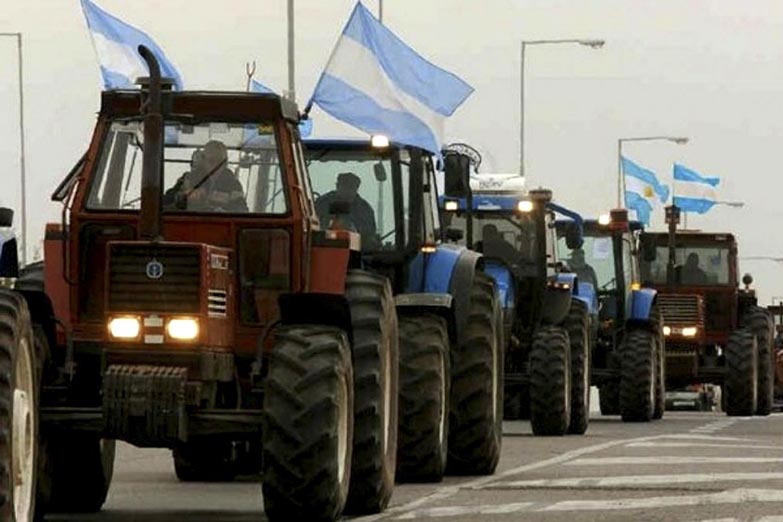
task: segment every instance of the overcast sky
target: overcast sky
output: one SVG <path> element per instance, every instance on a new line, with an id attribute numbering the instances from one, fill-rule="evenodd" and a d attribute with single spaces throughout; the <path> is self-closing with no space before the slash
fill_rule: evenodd
<path id="1" fill-rule="evenodd" d="M 590 216 L 615 205 L 617 174 L 617 137 L 666 134 L 690 136 L 690 144 L 629 144 L 624 153 L 670 182 L 672 161 L 679 161 L 703 173 L 722 177 L 721 199 L 745 201 L 745 209 L 719 207 L 704 216 L 690 217 L 690 226 L 737 233 L 741 255 L 783 255 L 783 198 L 783 181 L 778 174 L 783 128 L 783 3 L 778 0 L 657 0 L 384 0 L 384 22 L 423 55 L 467 80 L 477 90 L 448 123 L 447 136 L 474 144 L 484 153 L 488 171 L 511 172 L 518 170 L 519 138 L 519 40 L 582 37 L 607 39 L 604 49 L 568 45 L 528 48 L 526 72 L 526 145 L 528 185 L 552 187 L 558 200 Z M 87 146 L 99 104 L 100 74 L 78 0 L 1 0 L 0 31 L 24 32 L 27 159 L 30 248 L 42 235 L 45 222 L 59 219 L 59 209 L 48 197 Z M 286 88 L 286 0 L 95 0 L 106 10 L 149 33 L 180 69 L 187 88 L 244 89 L 246 61 L 257 61 L 257 79 L 278 90 Z M 305 103 L 355 0 L 296 0 L 296 84 L 299 104 Z M 0 203 L 19 208 L 16 52 L 13 39 L 0 37 Z M 766 262 L 744 262 L 742 268 L 753 273 L 764 301 L 783 294 L 783 265 Z M 315 135 L 346 135 L 354 131 L 315 110 Z M 365 5 L 375 12 L 378 0 L 366 0 Z"/>

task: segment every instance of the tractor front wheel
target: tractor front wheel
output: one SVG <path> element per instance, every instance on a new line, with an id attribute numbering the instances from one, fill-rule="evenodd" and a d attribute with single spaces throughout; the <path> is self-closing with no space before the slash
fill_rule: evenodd
<path id="1" fill-rule="evenodd" d="M 172 451 L 176 476 L 181 482 L 225 482 L 233 480 L 236 474 L 236 466 L 232 456 L 231 442 L 216 440 L 206 440 L 204 441 L 192 441 L 177 447 Z"/>
<path id="2" fill-rule="evenodd" d="M 756 336 L 748 330 L 740 329 L 730 335 L 727 343 L 725 356 L 726 364 L 726 371 L 723 392 L 725 396 L 725 410 L 728 416 L 752 416 L 756 411 L 757 407 L 758 353 Z"/>
<path id="3" fill-rule="evenodd" d="M 562 327 L 548 326 L 539 329 L 534 335 L 531 349 L 529 369 L 530 379 L 529 391 L 530 395 L 530 417 L 533 434 L 537 436 L 562 436 L 567 432 L 571 419 L 571 377 L 570 358 L 571 350 L 568 334 Z"/>
<path id="4" fill-rule="evenodd" d="M 566 323 L 570 344 L 571 354 L 571 416 L 568 433 L 580 435 L 584 434 L 587 430 L 589 422 L 590 402 L 590 321 L 588 307 L 584 302 L 573 298 L 571 308 Z"/>
<path id="5" fill-rule="evenodd" d="M 626 422 L 648 422 L 652 419 L 655 407 L 656 395 L 656 378 L 658 362 L 656 358 L 656 341 L 654 335 L 648 328 L 635 328 L 627 331 L 621 351 L 620 408 L 621 419 Z"/>
<path id="6" fill-rule="evenodd" d="M 774 322 L 768 311 L 760 307 L 754 306 L 747 312 L 744 322 L 745 328 L 751 331 L 756 338 L 758 355 L 757 364 L 758 377 L 757 382 L 757 398 L 756 415 L 765 416 L 770 415 L 774 399 L 774 355 L 773 351 L 774 327 Z"/>
<path id="7" fill-rule="evenodd" d="M 263 443 L 263 491 L 266 517 L 271 521 L 308 520 L 337 520 L 345 507 L 350 480 L 353 439 L 353 368 L 348 340 L 344 331 L 336 328 L 315 325 L 281 327 L 270 355 L 268 375 L 265 381 Z"/>

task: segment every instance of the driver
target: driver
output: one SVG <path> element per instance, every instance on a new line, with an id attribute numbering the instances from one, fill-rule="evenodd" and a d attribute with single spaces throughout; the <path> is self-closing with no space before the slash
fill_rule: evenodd
<path id="1" fill-rule="evenodd" d="M 578 279 L 583 282 L 592 284 L 594 288 L 598 289 L 598 280 L 597 275 L 593 267 L 585 261 L 585 254 L 582 248 L 577 248 L 572 250 L 569 265 L 570 269 L 576 274 Z"/>
<path id="2" fill-rule="evenodd" d="M 227 167 L 228 157 L 226 146 L 222 142 L 215 140 L 211 140 L 204 146 L 203 151 L 194 151 L 191 161 L 191 170 L 183 175 L 164 197 L 164 205 L 171 205 L 171 200 L 177 203 L 181 201 L 185 202 L 186 210 L 206 212 L 222 212 L 243 213 L 248 211 L 244 193 L 242 186 L 232 171 Z"/>
<path id="3" fill-rule="evenodd" d="M 698 254 L 692 251 L 687 257 L 685 265 L 680 267 L 680 282 L 683 284 L 699 285 L 706 284 L 708 279 L 706 274 L 700 267 L 700 260 Z"/>
<path id="4" fill-rule="evenodd" d="M 316 212 L 322 225 L 328 224 L 331 220 L 330 207 L 334 201 L 344 201 L 350 204 L 349 218 L 356 230 L 361 236 L 363 246 L 367 247 L 369 241 L 375 240 L 377 233 L 374 211 L 371 205 L 358 194 L 358 190 L 361 184 L 361 179 L 355 174 L 351 172 L 345 172 L 338 175 L 336 183 L 336 189 L 318 197 L 315 203 Z"/>
<path id="5" fill-rule="evenodd" d="M 496 225 L 490 223 L 482 226 L 482 237 L 480 249 L 484 255 L 501 260 L 510 265 L 514 265 L 519 259 L 521 255 L 517 249 L 503 238 Z"/>

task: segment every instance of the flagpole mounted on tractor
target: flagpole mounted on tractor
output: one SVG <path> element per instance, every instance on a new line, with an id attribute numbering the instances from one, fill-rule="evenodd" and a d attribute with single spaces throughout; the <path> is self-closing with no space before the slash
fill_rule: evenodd
<path id="1" fill-rule="evenodd" d="M 617 208 L 625 208 L 624 200 L 623 196 L 625 191 L 625 181 L 623 173 L 623 143 L 628 142 L 657 141 L 667 141 L 675 143 L 679 145 L 686 145 L 689 141 L 688 137 L 661 136 L 647 136 L 643 137 L 631 137 L 619 138 L 617 150 L 618 154 L 618 173 L 617 196 Z"/>
<path id="2" fill-rule="evenodd" d="M 294 102 L 296 100 L 295 79 L 295 23 L 294 0 L 288 0 L 287 2 L 288 46 L 288 88 L 287 97 Z"/>

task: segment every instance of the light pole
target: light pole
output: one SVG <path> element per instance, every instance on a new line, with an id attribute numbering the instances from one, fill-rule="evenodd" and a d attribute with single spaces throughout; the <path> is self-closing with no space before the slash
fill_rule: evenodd
<path id="1" fill-rule="evenodd" d="M 623 143 L 628 142 L 655 141 L 667 141 L 675 143 L 679 145 L 683 145 L 689 143 L 689 138 L 685 137 L 659 136 L 649 136 L 645 137 L 636 137 L 618 138 L 618 170 L 617 203 L 618 208 L 624 208 L 623 196 L 625 185 L 622 164 L 622 151 Z"/>
<path id="2" fill-rule="evenodd" d="M 295 35 L 294 0 L 287 0 L 287 18 L 288 40 L 287 44 L 288 50 L 288 98 L 293 101 L 296 101 L 295 82 Z"/>
<path id="3" fill-rule="evenodd" d="M 27 233 L 26 190 L 25 155 L 24 124 L 24 105 L 23 72 L 22 32 L 11 32 L 9 33 L 0 33 L 0 37 L 11 37 L 16 39 L 18 55 L 18 80 L 19 102 L 19 124 L 20 146 L 20 177 L 21 199 L 20 211 L 21 217 L 20 257 L 22 266 L 26 265 Z"/>
<path id="4" fill-rule="evenodd" d="M 745 203 L 740 201 L 717 201 L 713 204 L 717 205 L 721 205 L 730 207 L 735 208 L 743 208 L 745 205 Z"/>
<path id="5" fill-rule="evenodd" d="M 381 23 L 383 23 L 383 0 L 378 0 L 378 10 L 379 16 L 378 18 Z"/>
<path id="6" fill-rule="evenodd" d="M 568 44 L 574 44 L 586 46 L 596 49 L 602 48 L 606 41 L 597 39 L 554 39 L 550 40 L 525 40 L 521 41 L 520 54 L 520 77 L 521 81 L 520 90 L 520 163 L 519 170 L 520 176 L 525 176 L 524 157 L 524 141 L 525 115 L 524 111 L 525 105 L 524 101 L 525 99 L 525 50 L 526 46 L 531 45 Z"/>

